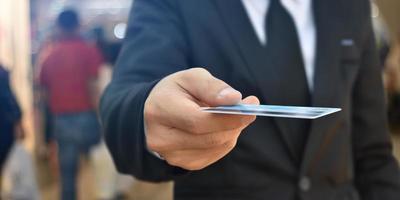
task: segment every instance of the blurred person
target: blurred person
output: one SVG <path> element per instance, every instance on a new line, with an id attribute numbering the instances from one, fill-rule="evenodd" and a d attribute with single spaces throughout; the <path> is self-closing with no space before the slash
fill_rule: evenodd
<path id="1" fill-rule="evenodd" d="M 8 155 L 14 143 L 15 139 L 23 139 L 24 133 L 21 123 L 21 110 L 10 87 L 9 74 L 7 70 L 0 64 L 0 199 L 1 197 L 1 182 L 3 168 Z"/>
<path id="2" fill-rule="evenodd" d="M 94 185 L 96 198 L 100 200 L 115 199 L 126 199 L 127 193 L 132 187 L 132 177 L 124 176 L 119 174 L 115 168 L 112 158 L 103 140 L 91 149 L 90 156 L 92 161 L 94 172 L 95 181 Z M 113 63 L 108 62 L 102 66 L 99 71 L 98 82 L 99 91 L 103 91 L 104 89 L 111 79 L 112 73 Z M 123 184 L 127 187 L 121 189 L 121 180 L 128 180 Z M 100 49 L 104 49 L 99 46 L 98 47 Z M 105 57 L 103 52 L 103 57 Z"/>
<path id="3" fill-rule="evenodd" d="M 374 35 L 375 37 L 377 50 L 381 67 L 384 68 L 385 66 L 385 62 L 389 52 L 390 48 L 390 38 L 388 29 L 383 18 L 381 17 L 373 17 L 372 20 L 372 24 Z"/>
<path id="4" fill-rule="evenodd" d="M 90 157 L 92 158 L 92 163 L 95 180 L 94 186 L 94 191 L 96 198 L 100 200 L 113 199 L 125 199 L 126 193 L 127 190 L 120 190 L 118 186 L 119 185 L 119 181 L 122 177 L 122 176 L 118 174 L 112 161 L 111 155 L 109 153 L 105 145 L 103 140 L 93 147 L 90 153 Z M 100 51 L 104 59 L 104 63 L 99 70 L 98 83 L 99 91 L 102 92 L 111 79 L 112 73 L 112 68 L 114 63 L 109 60 L 109 56 L 107 54 L 109 50 L 108 47 L 109 43 L 105 36 L 103 27 L 99 26 L 92 29 L 89 39 L 93 41 L 93 42 Z M 131 182 L 127 184 L 130 190 L 131 188 Z M 129 178 L 129 180 L 132 181 L 132 177 L 123 177 L 124 178 Z"/>
<path id="5" fill-rule="evenodd" d="M 98 99 L 98 92 L 96 87 L 98 75 L 98 71 L 103 61 L 100 53 L 95 47 L 88 44 L 80 37 L 79 32 L 80 23 L 78 15 L 74 10 L 65 10 L 59 14 L 56 23 L 59 32 L 56 40 L 42 62 L 39 77 L 40 84 L 50 105 L 51 113 L 53 117 L 54 135 L 58 145 L 58 158 L 60 167 L 61 183 L 61 199 L 66 200 L 72 200 L 76 199 L 76 180 L 78 172 L 79 160 L 79 155 L 88 153 L 91 147 L 100 141 L 100 135 L 99 126 L 96 114 L 96 106 Z"/>
<path id="6" fill-rule="evenodd" d="M 104 60 L 104 62 L 110 65 L 110 66 L 114 66 L 117 58 L 119 54 L 122 44 L 120 40 L 112 41 L 106 39 L 104 28 L 100 26 L 99 26 L 92 29 L 91 33 L 91 37 L 94 41 L 94 42 L 100 51 L 101 50 Z"/>
<path id="7" fill-rule="evenodd" d="M 54 137 L 54 121 L 52 112 L 51 112 L 49 100 L 46 95 L 42 90 L 40 83 L 40 70 L 44 60 L 48 57 L 48 54 L 52 52 L 53 43 L 56 43 L 57 41 L 53 33 L 50 37 L 46 38 L 46 39 L 41 45 L 38 51 L 39 52 L 36 59 L 35 68 L 34 93 L 34 102 L 36 110 L 35 115 L 35 121 L 37 128 L 42 134 L 37 136 L 40 143 L 37 147 L 37 151 L 40 158 L 47 164 L 50 169 L 52 176 L 58 180 L 59 176 L 59 170 L 57 154 L 57 144 Z"/>
<path id="8" fill-rule="evenodd" d="M 112 80 L 102 98 L 101 111 L 106 141 L 119 171 L 149 181 L 175 180 L 174 199 L 247 199 L 312 200 L 330 199 L 400 200 L 400 183 L 399 168 L 392 154 L 392 146 L 387 128 L 381 74 L 371 23 L 370 1 L 286 0 L 134 0 L 125 41 Z M 238 103 L 309 106 L 342 108 L 342 112 L 312 121 L 292 119 L 246 116 L 201 113 L 201 106 L 233 105 Z"/>
<path id="9" fill-rule="evenodd" d="M 95 192 L 97 199 L 137 199 L 166 200 L 171 199 L 172 195 L 171 188 L 172 190 L 172 182 L 164 183 L 159 183 L 155 184 L 133 178 L 127 175 L 119 174 L 115 168 L 112 158 L 103 140 L 101 142 L 92 149 L 91 154 L 95 178 Z M 99 90 L 103 91 L 109 83 L 111 79 L 115 60 L 109 58 L 117 58 L 117 50 L 112 48 L 105 52 L 111 53 L 106 56 L 107 63 L 101 67 L 99 74 Z M 116 47 L 116 43 L 108 43 L 104 46 Z"/>
<path id="10" fill-rule="evenodd" d="M 384 75 L 385 87 L 388 97 L 388 107 L 389 121 L 393 126 L 398 128 L 400 121 L 400 29 L 397 33 L 397 36 L 394 40 L 394 44 L 390 50 L 388 57 L 385 63 Z"/>
<path id="11" fill-rule="evenodd" d="M 396 36 L 393 40 L 393 44 L 391 48 L 390 49 L 389 54 L 386 60 L 385 65 L 386 71 L 389 77 L 387 77 L 385 84 L 387 90 L 391 93 L 393 93 L 400 92 L 400 77 L 399 73 L 400 65 L 400 30 L 399 30 L 397 35 Z"/>

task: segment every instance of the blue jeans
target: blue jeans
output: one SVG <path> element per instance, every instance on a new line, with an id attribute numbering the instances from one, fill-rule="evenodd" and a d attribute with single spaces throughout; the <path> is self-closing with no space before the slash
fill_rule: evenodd
<path id="1" fill-rule="evenodd" d="M 58 152 L 60 169 L 61 179 L 61 200 L 74 200 L 77 198 L 76 191 L 76 181 L 78 172 L 79 160 L 80 154 L 89 152 L 90 148 L 100 141 L 100 126 L 95 112 L 81 112 L 79 113 L 73 113 L 69 114 L 55 115 L 54 122 L 54 130 L 55 138 L 58 144 Z"/>

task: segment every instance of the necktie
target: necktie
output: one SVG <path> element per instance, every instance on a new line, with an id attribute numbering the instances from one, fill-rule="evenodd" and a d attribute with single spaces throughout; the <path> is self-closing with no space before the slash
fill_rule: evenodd
<path id="1" fill-rule="evenodd" d="M 271 64 L 275 74 L 286 81 L 278 87 L 280 91 L 276 91 L 282 95 L 282 102 L 272 102 L 277 104 L 281 104 L 302 106 L 306 106 L 310 105 L 310 96 L 299 41 L 293 19 L 282 5 L 280 0 L 270 0 L 270 4 L 269 11 L 266 17 L 266 31 L 267 37 L 266 54 L 268 64 Z M 293 146 L 296 150 L 298 161 L 301 159 L 306 140 L 307 140 L 309 128 L 309 121 L 300 119 L 282 119 L 288 127 L 287 139 L 289 139 L 289 144 Z M 267 87 L 277 87 L 275 86 L 264 86 Z"/>

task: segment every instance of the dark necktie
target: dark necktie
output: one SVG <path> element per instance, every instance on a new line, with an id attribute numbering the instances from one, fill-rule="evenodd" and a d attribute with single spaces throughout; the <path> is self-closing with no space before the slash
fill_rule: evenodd
<path id="1" fill-rule="evenodd" d="M 279 88 L 279 93 L 282 94 L 282 102 L 274 102 L 272 103 L 280 104 L 302 106 L 306 106 L 310 105 L 310 95 L 306 78 L 303 60 L 298 37 L 294 22 L 292 18 L 284 7 L 281 5 L 280 0 L 271 0 L 269 10 L 266 21 L 266 27 L 267 41 L 266 50 L 267 62 L 273 64 L 272 68 L 279 77 L 285 80 L 285 84 L 278 86 L 269 86 Z M 306 140 L 307 140 L 309 128 L 309 121 L 300 119 L 282 119 L 287 125 L 288 134 L 289 144 L 295 147 L 299 162 L 301 158 Z"/>

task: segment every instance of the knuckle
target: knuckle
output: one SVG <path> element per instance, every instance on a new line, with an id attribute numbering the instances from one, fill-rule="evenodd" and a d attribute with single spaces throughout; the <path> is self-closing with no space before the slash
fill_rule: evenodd
<path id="1" fill-rule="evenodd" d="M 238 127 L 245 127 L 252 123 L 255 119 L 255 117 L 251 116 L 246 116 L 242 118 L 241 118 L 240 122 L 240 126 Z"/>
<path id="2" fill-rule="evenodd" d="M 220 82 L 223 82 L 221 81 L 220 81 L 212 77 L 208 78 L 207 78 L 205 82 L 206 88 L 215 88 L 216 84 L 217 85 L 219 86 Z"/>
<path id="3" fill-rule="evenodd" d="M 189 71 L 196 75 L 210 75 L 210 72 L 204 68 L 198 67 L 194 68 L 189 69 Z"/>
<path id="4" fill-rule="evenodd" d="M 187 162 L 183 164 L 182 168 L 183 168 L 190 171 L 195 171 L 200 170 L 206 167 L 206 165 L 199 163 L 201 162 L 195 161 L 190 161 L 192 162 Z"/>
<path id="5" fill-rule="evenodd" d="M 144 111 L 144 115 L 145 121 L 151 120 L 155 118 L 156 118 L 157 114 L 156 110 L 153 105 L 150 104 L 152 103 L 147 103 L 149 104 L 145 105 Z"/>
<path id="6" fill-rule="evenodd" d="M 193 171 L 200 170 L 206 167 L 207 165 L 207 164 L 198 159 L 194 159 L 192 158 L 186 159 L 179 156 L 175 156 L 171 157 L 166 157 L 166 160 L 169 165 L 180 167 L 186 170 Z"/>
<path id="7" fill-rule="evenodd" d="M 241 127 L 246 125 L 248 121 L 247 118 L 247 116 L 240 116 L 239 122 L 237 123 L 237 127 Z"/>
<path id="8" fill-rule="evenodd" d="M 172 157 L 165 157 L 166 160 L 168 164 L 172 166 L 181 167 L 183 168 L 183 163 L 181 158 L 174 156 Z"/>
<path id="9" fill-rule="evenodd" d="M 214 136 L 214 135 L 211 134 L 207 136 L 205 140 L 206 141 L 206 145 L 207 144 L 210 146 L 219 146 L 223 145 L 226 141 L 225 142 L 222 138 Z"/>
<path id="10" fill-rule="evenodd" d="M 204 168 L 205 166 L 198 162 L 199 161 L 191 160 L 186 160 L 182 158 L 177 157 L 167 158 L 166 160 L 169 165 L 180 167 L 186 170 L 193 171 L 200 170 Z"/>
<path id="11" fill-rule="evenodd" d="M 192 82 L 200 77 L 205 77 L 210 76 L 210 74 L 206 69 L 197 67 L 198 68 L 194 68 L 188 69 L 179 74 L 181 80 L 185 83 L 192 83 Z"/>
<path id="12" fill-rule="evenodd" d="M 167 152 L 175 150 L 180 147 L 178 143 L 177 145 L 176 139 L 173 137 L 168 137 L 168 133 L 166 136 L 165 131 L 166 130 L 161 130 L 159 129 L 155 130 L 149 129 L 149 130 L 146 134 L 146 144 L 148 149 L 152 151 L 159 152 Z"/>
<path id="13" fill-rule="evenodd" d="M 155 137 L 151 137 L 149 133 L 147 138 L 146 136 L 146 141 L 148 149 L 152 151 L 157 151 L 155 152 L 162 150 L 163 145 L 160 140 L 155 139 Z"/>
<path id="14" fill-rule="evenodd" d="M 248 122 L 248 124 L 250 124 L 254 122 L 257 118 L 256 116 L 249 116 L 250 118 Z"/>
<path id="15" fill-rule="evenodd" d="M 225 148 L 229 150 L 231 150 L 236 146 L 237 142 L 237 140 L 232 140 L 225 143 Z"/>

